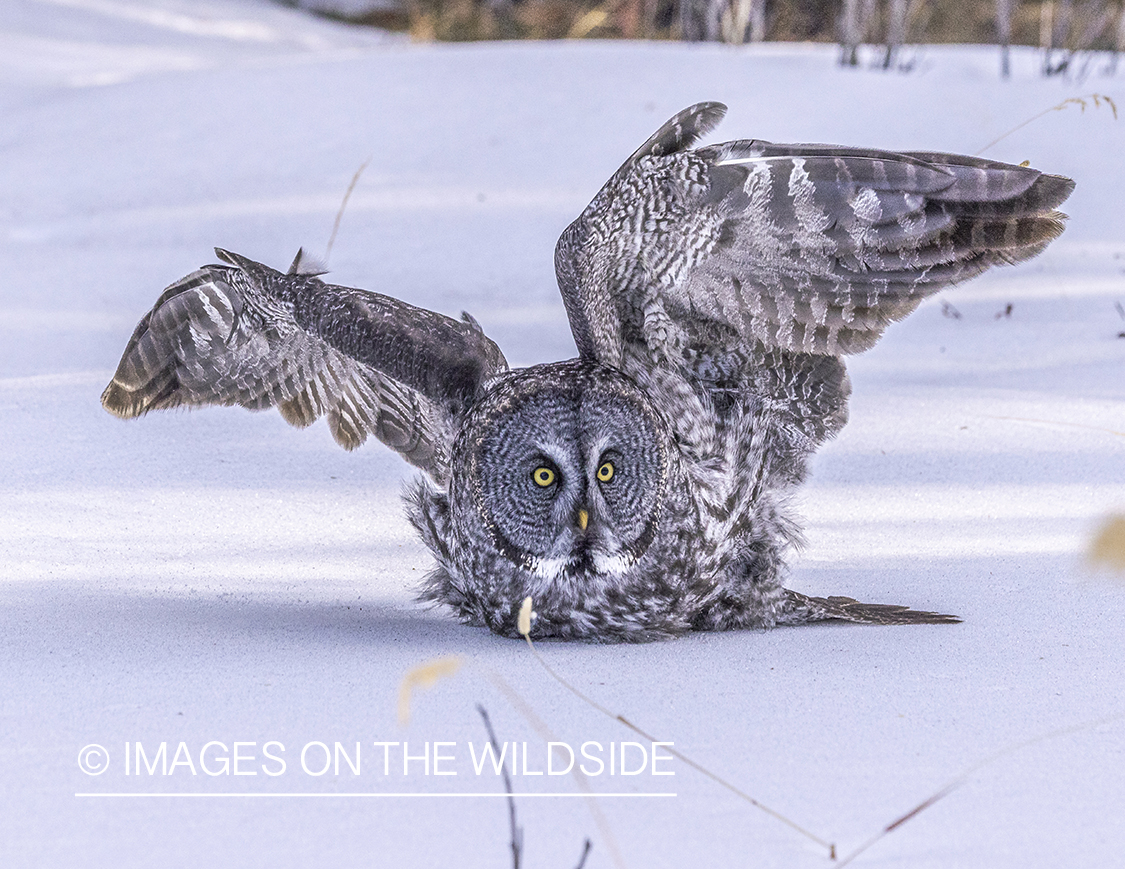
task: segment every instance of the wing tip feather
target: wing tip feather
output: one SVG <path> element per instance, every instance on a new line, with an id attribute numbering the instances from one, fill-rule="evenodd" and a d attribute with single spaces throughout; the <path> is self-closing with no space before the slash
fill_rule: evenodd
<path id="1" fill-rule="evenodd" d="M 106 411 L 121 419 L 132 419 L 143 415 L 148 411 L 143 403 L 135 401 L 133 393 L 120 385 L 114 380 L 109 383 L 101 395 L 101 404 Z"/>

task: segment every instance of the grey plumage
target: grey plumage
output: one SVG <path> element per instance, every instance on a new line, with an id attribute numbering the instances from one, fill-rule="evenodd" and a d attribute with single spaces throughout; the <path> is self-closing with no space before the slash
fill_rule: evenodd
<path id="1" fill-rule="evenodd" d="M 705 102 L 677 114 L 630 156 L 558 242 L 554 264 L 580 358 L 514 371 L 468 314 L 459 322 L 376 293 L 326 284 L 300 255 L 286 275 L 231 253 L 169 287 L 136 329 L 102 403 L 124 419 L 176 405 L 237 404 L 254 409 L 275 406 L 296 426 L 325 415 L 337 441 L 352 449 L 372 434 L 424 471 L 406 492 L 408 516 L 438 561 L 422 596 L 449 606 L 465 621 L 513 636 L 519 604 L 529 594 L 535 601 L 534 635 L 613 641 L 649 640 L 687 632 L 839 619 L 884 624 L 957 621 L 954 617 L 833 597 L 815 599 L 783 588 L 783 553 L 800 538 L 785 499 L 805 477 L 808 457 L 846 424 L 849 386 L 841 356 L 872 347 L 888 324 L 909 314 L 928 295 L 996 265 L 1032 258 L 1064 229 L 1058 208 L 1074 187 L 1070 179 L 972 157 L 739 141 L 691 149 L 723 117 L 724 106 Z"/>
<path id="2" fill-rule="evenodd" d="M 206 404 L 237 405 L 256 410 L 276 406 L 288 422 L 301 428 L 325 415 L 335 440 L 347 449 L 358 448 L 371 434 L 443 483 L 448 478 L 449 448 L 456 423 L 483 380 L 507 366 L 502 354 L 470 317 L 462 323 L 380 294 L 326 284 L 300 268 L 300 253 L 287 275 L 221 249 L 215 251 L 225 265 L 208 265 L 170 286 L 136 328 L 113 379 L 101 397 L 105 408 L 125 419 L 157 409 Z"/>

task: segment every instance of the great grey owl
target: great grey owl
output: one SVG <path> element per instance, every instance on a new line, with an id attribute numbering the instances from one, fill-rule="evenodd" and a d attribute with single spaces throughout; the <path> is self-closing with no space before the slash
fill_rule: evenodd
<path id="1" fill-rule="evenodd" d="M 422 598 L 448 605 L 466 622 L 514 636 L 521 601 L 530 594 L 537 612 L 531 635 L 609 641 L 647 641 L 691 631 L 788 625 L 831 619 L 884 624 L 957 621 L 954 617 L 833 597 L 814 598 L 783 588 L 783 555 L 800 537 L 785 498 L 804 478 L 810 454 L 845 425 L 849 386 L 841 356 L 871 348 L 886 327 L 943 287 L 1036 255 L 1064 229 L 1058 207 L 1073 190 L 1073 181 L 1020 166 L 940 153 L 905 153 L 743 140 L 690 149 L 726 112 L 720 103 L 700 103 L 672 117 L 625 162 L 557 242 L 555 268 L 579 357 L 512 371 L 500 351 L 467 313 L 460 322 L 377 293 L 327 284 L 298 260 L 286 274 L 219 249 L 222 265 L 208 265 L 170 286 L 136 328 L 101 402 L 123 419 L 182 405 L 276 406 L 288 422 L 301 427 L 324 415 L 337 442 L 351 450 L 373 435 L 425 472 L 405 492 L 408 516 L 439 564 L 425 582 Z"/>

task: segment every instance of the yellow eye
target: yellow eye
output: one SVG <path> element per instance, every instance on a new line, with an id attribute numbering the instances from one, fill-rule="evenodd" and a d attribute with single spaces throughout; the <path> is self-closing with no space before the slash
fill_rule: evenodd
<path id="1" fill-rule="evenodd" d="M 536 468 L 533 472 L 532 477 L 537 485 L 545 488 L 550 486 L 556 481 L 556 475 L 553 470 L 544 466 Z"/>
<path id="2" fill-rule="evenodd" d="M 613 478 L 615 470 L 612 462 L 606 461 L 598 468 L 596 476 L 599 481 L 604 483 L 608 482 Z"/>

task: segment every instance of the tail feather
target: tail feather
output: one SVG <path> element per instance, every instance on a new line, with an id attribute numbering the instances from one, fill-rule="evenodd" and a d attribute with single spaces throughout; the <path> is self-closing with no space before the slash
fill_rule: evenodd
<path id="1" fill-rule="evenodd" d="M 790 614 L 801 623 L 832 620 L 839 620 L 865 624 L 886 625 L 931 624 L 954 624 L 963 621 L 958 616 L 915 610 L 899 605 L 861 603 L 849 597 L 833 596 L 823 598 L 811 597 L 786 589 Z"/>

